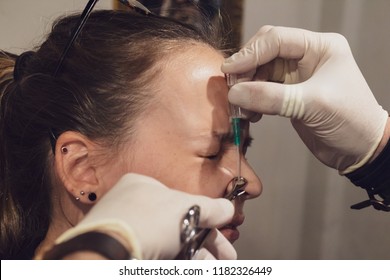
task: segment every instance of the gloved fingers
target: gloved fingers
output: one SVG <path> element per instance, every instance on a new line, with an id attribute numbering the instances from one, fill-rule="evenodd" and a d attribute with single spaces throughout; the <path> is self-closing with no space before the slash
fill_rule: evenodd
<path id="1" fill-rule="evenodd" d="M 220 260 L 233 260 L 237 259 L 237 253 L 233 246 L 223 235 L 220 231 L 216 229 L 212 229 L 210 233 L 206 239 L 203 246 L 209 252 L 217 259 Z"/>
<path id="2" fill-rule="evenodd" d="M 305 55 L 307 47 L 313 45 L 312 43 L 317 37 L 314 32 L 301 29 L 282 27 L 273 27 L 267 26 L 244 46 L 241 50 L 225 60 L 221 68 L 224 73 L 244 73 L 256 68 L 269 62 L 278 57 L 285 59 L 300 59 Z"/>
<path id="3" fill-rule="evenodd" d="M 253 123 L 257 122 L 262 118 L 262 114 L 242 108 L 241 109 L 241 114 L 243 119 L 248 120 Z"/>
<path id="4" fill-rule="evenodd" d="M 256 72 L 253 76 L 252 81 L 269 81 L 287 84 L 292 84 L 300 82 L 304 73 L 305 79 L 313 73 L 306 69 L 298 69 L 298 60 L 293 59 L 289 60 L 277 58 L 270 62 L 258 67 Z"/>
<path id="5" fill-rule="evenodd" d="M 202 247 L 197 251 L 192 259 L 193 260 L 216 260 L 216 259 L 206 248 Z"/>
<path id="6" fill-rule="evenodd" d="M 235 56 L 240 56 L 236 54 L 226 59 L 222 66 L 222 71 L 226 73 L 233 73 L 238 74 L 237 76 L 237 80 L 240 81 L 247 81 L 252 80 L 253 77 L 256 72 L 256 66 L 251 68 L 250 67 L 248 71 L 242 71 L 236 72 L 235 70 L 236 64 L 240 63 L 240 59 L 238 58 L 237 57 L 238 62 L 235 61 Z M 258 30 L 258 31 L 244 46 L 241 50 L 245 49 L 246 47 L 250 48 L 251 44 L 255 43 L 256 40 L 261 36 L 270 30 L 270 29 L 274 27 L 270 25 L 266 25 L 262 27 Z M 234 61 L 229 61 L 232 59 Z M 232 64 L 229 63 L 231 62 Z"/>
<path id="7" fill-rule="evenodd" d="M 257 40 L 259 36 L 260 36 L 266 33 L 271 29 L 275 27 L 276 26 L 270 25 L 265 25 L 259 28 L 259 29 L 254 36 L 252 36 L 244 46 L 248 45 Z"/>
<path id="8" fill-rule="evenodd" d="M 200 208 L 199 226 L 202 228 L 212 228 L 219 227 L 230 222 L 233 217 L 234 213 L 234 208 L 233 204 L 229 201 L 222 198 L 214 199 L 207 197 L 198 197 L 200 198 L 196 203 Z"/>
<path id="9" fill-rule="evenodd" d="M 253 112 L 254 113 L 249 119 L 250 122 L 255 123 L 262 119 L 263 114 L 258 113 L 254 112 Z"/>
<path id="10" fill-rule="evenodd" d="M 230 90 L 228 96 L 229 102 L 233 104 L 241 107 L 247 110 L 262 114 L 275 115 L 281 113 L 285 96 L 284 92 L 285 92 L 286 85 L 276 83 L 268 82 L 262 82 L 258 81 L 256 82 L 245 82 L 234 85 Z"/>

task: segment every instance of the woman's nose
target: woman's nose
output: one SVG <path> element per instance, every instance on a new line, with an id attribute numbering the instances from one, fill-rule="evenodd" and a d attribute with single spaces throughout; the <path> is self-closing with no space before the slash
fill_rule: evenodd
<path id="1" fill-rule="evenodd" d="M 262 184 L 260 178 L 256 175 L 254 171 L 247 161 L 243 158 L 241 165 L 241 176 L 245 178 L 248 182 L 246 187 L 245 190 L 247 194 L 247 199 L 252 199 L 257 197 L 261 194 L 262 190 Z"/>

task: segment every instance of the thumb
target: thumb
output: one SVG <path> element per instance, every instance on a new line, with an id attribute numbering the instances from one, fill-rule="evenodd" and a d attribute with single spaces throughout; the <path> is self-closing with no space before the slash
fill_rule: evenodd
<path id="1" fill-rule="evenodd" d="M 200 197 L 200 201 L 197 201 L 197 205 L 200 207 L 200 211 L 199 226 L 203 228 L 212 228 L 219 227 L 231 221 L 233 217 L 234 213 L 234 207 L 232 203 L 228 200 L 223 198 L 215 199 L 210 198 L 206 197 Z"/>
<path id="2" fill-rule="evenodd" d="M 231 87 L 228 94 L 229 102 L 233 104 L 241 107 L 248 110 L 263 114 L 274 115 L 281 114 L 284 99 L 285 95 L 284 93 L 288 85 L 285 85 L 277 83 L 256 81 L 257 82 L 242 82 L 235 85 Z"/>
<path id="3" fill-rule="evenodd" d="M 237 253 L 233 246 L 220 231 L 216 229 L 212 229 L 210 233 L 207 237 L 203 245 L 216 259 L 221 260 L 233 260 L 237 259 Z"/>
<path id="4" fill-rule="evenodd" d="M 298 118 L 302 118 L 305 113 L 305 102 L 303 93 L 304 91 L 304 83 L 294 84 L 282 84 L 271 82 L 265 82 L 257 81 L 255 82 L 243 82 L 235 85 L 230 89 L 228 98 L 230 103 L 241 107 L 248 110 L 263 114 L 274 115 L 278 115 L 294 119 Z"/>

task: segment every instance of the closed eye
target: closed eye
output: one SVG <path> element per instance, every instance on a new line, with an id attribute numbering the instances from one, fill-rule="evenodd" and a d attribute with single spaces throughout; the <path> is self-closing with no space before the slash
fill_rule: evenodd
<path id="1" fill-rule="evenodd" d="M 217 154 L 204 157 L 207 158 L 209 160 L 214 161 L 219 159 L 220 158 L 219 153 Z"/>
<path id="2" fill-rule="evenodd" d="M 214 135 L 217 139 L 219 148 L 214 150 L 214 151 L 207 155 L 203 155 L 202 157 L 208 160 L 212 161 L 216 161 L 220 159 L 226 151 L 226 150 L 230 149 L 235 146 L 235 140 L 234 136 L 233 131 L 230 131 L 226 133 L 218 133 Z M 248 133 L 244 133 L 244 131 L 242 128 L 241 134 L 242 136 L 246 134 L 246 137 L 242 139 L 241 148 L 242 146 L 242 153 L 245 155 L 249 146 L 250 146 L 253 140 L 253 139 Z"/>
<path id="3" fill-rule="evenodd" d="M 225 146 L 229 146 L 234 145 L 234 135 L 231 131 L 231 133 L 226 134 L 222 137 L 221 141 L 224 145 Z M 250 147 L 253 141 L 253 137 L 252 137 L 249 135 L 243 139 L 242 146 L 242 151 L 244 155 L 246 154 L 248 147 Z"/>

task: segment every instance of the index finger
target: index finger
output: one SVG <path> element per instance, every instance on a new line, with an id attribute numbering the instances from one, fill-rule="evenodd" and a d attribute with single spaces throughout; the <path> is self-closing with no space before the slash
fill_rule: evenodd
<path id="1" fill-rule="evenodd" d="M 311 44 L 311 39 L 314 32 L 302 29 L 282 27 L 265 26 L 238 52 L 226 59 L 221 68 L 224 73 L 233 73 L 238 74 L 247 72 L 267 63 L 278 57 L 285 59 L 301 59 L 305 54 L 307 49 Z"/>
<path id="2" fill-rule="evenodd" d="M 195 203 L 200 207 L 199 227 L 204 228 L 212 228 L 219 227 L 230 222 L 233 217 L 234 213 L 234 207 L 232 203 L 226 199 L 220 198 L 215 199 L 207 197 L 203 197 Z"/>

